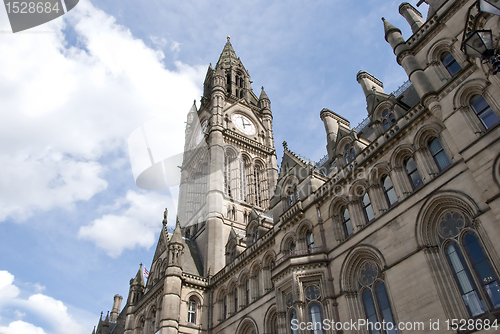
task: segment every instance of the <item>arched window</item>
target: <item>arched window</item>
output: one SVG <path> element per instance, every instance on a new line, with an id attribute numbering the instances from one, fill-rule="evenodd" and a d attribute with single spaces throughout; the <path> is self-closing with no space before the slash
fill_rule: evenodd
<path id="1" fill-rule="evenodd" d="M 189 301 L 188 308 L 188 322 L 194 324 L 196 324 L 196 306 L 197 308 L 196 302 L 192 297 Z"/>
<path id="2" fill-rule="evenodd" d="M 244 284 L 245 286 L 245 305 L 249 305 L 250 303 L 250 282 L 248 278 L 247 278 Z"/>
<path id="3" fill-rule="evenodd" d="M 252 230 L 252 244 L 256 242 L 259 236 L 258 233 L 258 225 L 255 225 Z"/>
<path id="4" fill-rule="evenodd" d="M 396 118 L 393 112 L 389 111 L 389 109 L 385 109 L 382 113 L 382 122 L 384 126 L 384 130 L 388 130 L 390 127 L 396 123 Z"/>
<path id="5" fill-rule="evenodd" d="M 500 289 L 498 276 L 489 259 L 485 252 L 481 242 L 474 231 L 470 229 L 471 225 L 470 220 L 460 212 L 454 211 L 448 211 L 442 217 L 438 226 L 438 232 L 443 242 L 444 252 L 456 283 L 458 287 L 465 305 L 471 317 L 475 317 L 500 308 Z"/>
<path id="6" fill-rule="evenodd" d="M 472 108 L 487 130 L 494 125 L 499 122 L 499 118 L 491 108 L 482 95 L 474 95 L 471 99 L 470 104 Z"/>
<path id="7" fill-rule="evenodd" d="M 231 246 L 230 255 L 230 259 L 231 263 L 236 257 L 237 253 L 237 245 L 235 244 Z"/>
<path id="8" fill-rule="evenodd" d="M 293 194 L 291 193 L 290 192 L 287 196 L 288 200 L 288 206 L 291 207 L 293 206 L 294 202 Z"/>
<path id="9" fill-rule="evenodd" d="M 238 311 L 238 290 L 236 286 L 235 285 L 233 292 L 233 300 L 234 306 L 233 304 L 234 309 L 234 313 L 237 313 Z"/>
<path id="10" fill-rule="evenodd" d="M 424 184 L 419 173 L 416 165 L 413 158 L 411 157 L 405 161 L 405 168 L 408 176 L 412 184 L 413 189 L 416 189 Z"/>
<path id="11" fill-rule="evenodd" d="M 344 230 L 344 231 L 346 238 L 350 236 L 353 232 L 353 228 L 349 213 L 349 212 L 346 206 L 343 206 L 341 209 L 341 219 Z"/>
<path id="12" fill-rule="evenodd" d="M 226 320 L 227 316 L 227 295 L 224 295 L 223 300 L 222 318 L 224 320 Z"/>
<path id="13" fill-rule="evenodd" d="M 361 199 L 361 201 L 365 217 L 367 223 L 370 223 L 374 218 L 374 214 L 370 199 L 368 193 L 365 192 L 365 193 Z"/>
<path id="14" fill-rule="evenodd" d="M 389 205 L 389 207 L 393 205 L 398 201 L 391 179 L 388 175 L 384 175 L 381 180 L 382 184 L 382 188 L 383 188 L 386 199 Z"/>
<path id="15" fill-rule="evenodd" d="M 429 140 L 428 145 L 430 151 L 440 171 L 450 165 L 450 162 L 438 138 L 434 137 Z"/>
<path id="16" fill-rule="evenodd" d="M 374 262 L 367 262 L 361 267 L 359 281 L 361 288 L 361 296 L 366 319 L 373 325 L 369 327 L 369 333 L 372 334 L 378 333 L 391 334 L 397 334 L 398 332 L 385 286 L 384 282 L 379 277 L 379 268 Z M 376 323 L 381 323 L 386 322 L 385 330 L 383 329 L 378 331 L 373 328 Z"/>
<path id="17" fill-rule="evenodd" d="M 354 159 L 356 154 L 354 148 L 352 148 L 350 144 L 346 144 L 344 148 L 344 156 L 346 164 L 348 164 Z"/>
<path id="18" fill-rule="evenodd" d="M 297 334 L 300 332 L 298 331 L 299 325 L 296 311 L 293 307 L 289 312 L 290 327 L 290 333 L 293 334 Z"/>
<path id="19" fill-rule="evenodd" d="M 234 152 L 226 152 L 224 156 L 224 194 L 229 197 L 239 200 L 245 200 L 246 196 L 246 173 L 243 159 L 241 157 L 237 157 Z"/>
<path id="20" fill-rule="evenodd" d="M 444 66 L 448 72 L 452 77 L 458 72 L 461 70 L 461 67 L 450 52 L 444 52 L 441 56 L 441 61 Z"/>
<path id="21" fill-rule="evenodd" d="M 255 190 L 255 200 L 256 198 L 255 204 L 260 207 L 262 206 L 262 202 L 261 185 L 262 180 L 261 179 L 261 171 L 257 169 L 254 169 Z"/>
<path id="22" fill-rule="evenodd" d="M 314 240 L 312 231 L 307 231 L 306 235 L 306 239 L 307 249 L 313 249 L 314 247 Z"/>
<path id="23" fill-rule="evenodd" d="M 313 330 L 310 331 L 311 334 L 323 334 L 322 326 L 323 324 L 322 313 L 319 304 L 315 303 L 311 303 L 309 306 L 309 320 L 312 324 Z"/>

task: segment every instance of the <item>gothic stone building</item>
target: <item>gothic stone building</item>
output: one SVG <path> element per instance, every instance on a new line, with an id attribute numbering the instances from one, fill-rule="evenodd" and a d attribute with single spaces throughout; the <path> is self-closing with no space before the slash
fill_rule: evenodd
<path id="1" fill-rule="evenodd" d="M 112 312 L 93 330 L 98 333 L 152 334 L 189 333 L 239 334 L 356 333 L 430 333 L 442 333 L 453 333 L 452 320 L 471 320 L 475 323 L 459 332 L 473 332 L 500 317 L 500 76 L 495 76 L 489 63 L 465 55 L 460 48 L 466 20 L 470 29 L 491 29 L 496 43 L 500 32 L 499 16 L 478 11 L 471 0 L 427 0 L 429 11 L 426 21 L 411 4 L 403 3 L 398 9 L 412 27 L 413 35 L 405 41 L 400 30 L 384 20 L 385 37 L 409 78 L 408 84 L 395 93 L 385 94 L 382 82 L 363 70 L 356 77 L 366 96 L 368 117 L 358 128 L 352 128 L 348 119 L 328 109 L 321 110 L 320 115 L 326 130 L 327 154 L 321 162 L 314 164 L 295 154 L 284 144 L 284 155 L 278 168 L 273 137 L 271 103 L 263 88 L 258 98 L 251 88 L 250 76 L 228 40 L 216 65 L 208 68 L 200 108 L 194 105 L 188 116 L 185 153 L 183 158 L 178 219 L 174 234 L 162 229 L 146 285 L 140 268 L 135 278 L 131 280 L 129 295 L 121 311 L 121 296 L 116 296 Z M 373 326 L 355 326 L 357 321 L 365 321 Z M 320 321 L 331 326 L 316 326 Z M 492 327 L 488 332 L 499 332 Z"/>

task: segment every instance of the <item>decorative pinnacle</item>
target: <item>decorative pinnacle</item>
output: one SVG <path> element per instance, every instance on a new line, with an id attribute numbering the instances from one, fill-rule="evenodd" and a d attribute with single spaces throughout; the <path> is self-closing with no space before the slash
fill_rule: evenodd
<path id="1" fill-rule="evenodd" d="M 230 40 L 230 36 L 228 34 L 227 38 L 228 42 Z"/>
<path id="2" fill-rule="evenodd" d="M 282 143 L 285 150 L 288 150 L 288 145 L 286 141 L 282 141 L 284 142 Z"/>
<path id="3" fill-rule="evenodd" d="M 163 225 L 166 226 L 167 224 L 167 220 L 168 210 L 166 207 L 164 213 Z"/>

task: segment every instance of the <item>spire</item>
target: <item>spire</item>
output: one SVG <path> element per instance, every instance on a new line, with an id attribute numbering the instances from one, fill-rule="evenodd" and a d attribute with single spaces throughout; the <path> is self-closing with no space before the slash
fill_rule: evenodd
<path id="1" fill-rule="evenodd" d="M 263 85 L 261 88 L 261 93 L 259 99 L 259 100 L 263 100 L 265 99 L 269 100 L 269 99 L 265 91 Z"/>
<path id="2" fill-rule="evenodd" d="M 265 91 L 263 85 L 262 88 L 258 103 L 259 107 L 263 109 L 263 113 L 266 113 L 271 114 L 271 108 L 270 101 Z"/>
<path id="3" fill-rule="evenodd" d="M 239 62 L 240 62 L 230 42 L 230 36 L 227 36 L 227 41 L 225 45 L 215 68 L 220 67 L 220 65 L 225 65 L 224 68 L 231 67 L 229 66 L 235 65 Z"/>
<path id="4" fill-rule="evenodd" d="M 179 244 L 184 245 L 184 243 L 182 237 L 181 229 L 179 220 L 177 220 L 176 227 L 171 238 L 170 243 L 175 243 Z"/>
<path id="5" fill-rule="evenodd" d="M 186 246 L 183 240 L 181 232 L 181 228 L 179 220 L 177 220 L 176 227 L 172 236 L 170 240 L 169 247 L 169 258 L 168 267 L 175 267 L 182 268 L 183 259 L 182 259 L 184 252 L 185 246 Z"/>
<path id="6" fill-rule="evenodd" d="M 383 17 L 382 16 L 382 20 L 384 25 L 385 38 L 387 42 L 388 40 L 388 35 L 392 32 L 396 31 L 400 33 L 401 35 L 401 30 L 397 28 L 390 23 Z"/>
<path id="7" fill-rule="evenodd" d="M 140 267 L 136 275 L 131 284 L 132 285 L 138 285 L 142 287 L 145 287 L 144 279 L 143 275 L 143 271 L 142 264 L 141 262 Z"/>

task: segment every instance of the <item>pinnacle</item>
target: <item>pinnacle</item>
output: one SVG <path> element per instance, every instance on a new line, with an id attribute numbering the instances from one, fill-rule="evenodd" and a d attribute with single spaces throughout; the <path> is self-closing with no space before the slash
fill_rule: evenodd
<path id="1" fill-rule="evenodd" d="M 183 242 L 179 220 L 177 220 L 176 227 L 172 236 L 170 243 L 184 244 Z"/>
<path id="2" fill-rule="evenodd" d="M 399 32 L 401 35 L 401 30 L 397 28 L 390 23 L 383 17 L 382 16 L 383 25 L 384 23 L 385 39 L 387 40 L 388 35 L 392 32 Z"/>
<path id="3" fill-rule="evenodd" d="M 265 91 L 263 85 L 262 88 L 261 93 L 259 99 L 260 100 L 266 99 L 270 100 L 269 99 Z"/>

